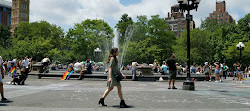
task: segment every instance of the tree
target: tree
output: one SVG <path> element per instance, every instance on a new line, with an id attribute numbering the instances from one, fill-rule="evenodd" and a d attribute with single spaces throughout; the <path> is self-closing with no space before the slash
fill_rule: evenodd
<path id="1" fill-rule="evenodd" d="M 11 42 L 11 35 L 10 28 L 1 24 L 0 25 L 0 47 L 5 48 L 9 47 Z"/>
<path id="2" fill-rule="evenodd" d="M 211 45 L 209 40 L 210 36 L 208 31 L 199 29 L 193 29 L 195 30 L 191 30 L 190 34 L 190 38 L 191 50 L 190 49 L 191 55 L 191 63 L 194 64 L 202 64 L 206 62 L 212 62 L 212 56 L 213 56 L 211 52 L 212 52 L 212 45 Z M 186 63 L 187 51 L 187 37 L 186 39 L 187 33 L 185 32 L 181 35 L 183 36 L 179 39 L 177 41 L 176 45 L 173 46 L 175 55 L 176 55 L 176 60 L 180 62 L 181 63 Z"/>
<path id="3" fill-rule="evenodd" d="M 105 21 L 101 20 L 92 20 L 88 19 L 78 24 L 75 24 L 74 28 L 69 29 L 69 31 L 66 37 L 66 40 L 68 44 L 70 50 L 72 51 L 73 55 L 73 59 L 95 59 L 94 49 L 99 48 L 102 50 L 102 51 L 103 58 L 106 52 L 104 52 L 111 48 L 111 43 L 113 36 L 113 31 L 111 28 Z"/>
<path id="4" fill-rule="evenodd" d="M 128 47 L 127 48 L 127 54 L 125 55 L 124 64 L 129 64 L 134 60 L 136 59 L 139 63 L 151 63 L 156 59 L 160 61 L 161 62 L 167 59 L 172 51 L 173 53 L 172 45 L 175 44 L 175 39 L 176 39 L 174 34 L 172 31 L 168 31 L 169 25 L 164 22 L 166 21 L 162 18 L 159 18 L 159 16 L 160 15 L 152 16 L 152 17 L 149 21 L 146 16 L 138 16 L 137 18 L 137 22 L 133 24 L 133 29 L 131 33 L 131 40 L 126 43 Z"/>
<path id="5" fill-rule="evenodd" d="M 64 36 L 63 30 L 55 25 L 51 25 L 51 24 L 45 21 L 41 21 L 39 22 L 32 22 L 34 23 L 23 22 L 18 25 L 14 34 L 14 37 L 12 41 L 12 47 L 8 50 L 11 50 L 9 52 L 12 56 L 11 58 L 15 57 L 22 58 L 26 56 L 33 57 L 37 59 L 39 61 L 43 59 L 44 57 L 48 56 L 51 58 L 63 59 L 57 56 L 62 53 L 60 52 L 63 50 L 65 37 L 64 39 L 63 34 Z"/>
<path id="6" fill-rule="evenodd" d="M 120 44 L 122 45 L 124 42 L 125 35 L 127 30 L 128 30 L 129 27 L 133 25 L 133 21 L 131 17 L 128 16 L 128 14 L 123 14 L 120 21 L 119 21 L 117 25 L 116 23 L 116 28 L 117 28 L 120 34 L 119 41 Z"/>

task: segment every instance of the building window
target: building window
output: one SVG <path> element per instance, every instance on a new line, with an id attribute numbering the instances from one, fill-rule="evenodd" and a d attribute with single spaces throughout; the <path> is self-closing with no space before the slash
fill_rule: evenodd
<path id="1" fill-rule="evenodd" d="M 25 4 L 21 4 L 21 8 L 23 9 L 27 9 L 27 5 Z"/>
<path id="2" fill-rule="evenodd" d="M 27 14 L 25 13 L 21 13 L 21 18 L 27 18 Z"/>
<path id="3" fill-rule="evenodd" d="M 223 21 L 223 19 L 220 20 Z"/>
<path id="4" fill-rule="evenodd" d="M 227 19 L 224 20 L 227 21 Z"/>
<path id="5" fill-rule="evenodd" d="M 11 14 L 8 14 L 7 19 L 7 26 L 11 26 Z"/>

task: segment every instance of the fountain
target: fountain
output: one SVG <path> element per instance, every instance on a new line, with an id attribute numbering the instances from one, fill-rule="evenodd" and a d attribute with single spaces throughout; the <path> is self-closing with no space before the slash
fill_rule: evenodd
<path id="1" fill-rule="evenodd" d="M 113 42 L 112 46 L 114 49 L 114 47 L 119 49 L 119 31 L 118 33 L 117 29 L 114 30 L 115 37 L 114 37 L 112 42 Z"/>
<path id="2" fill-rule="evenodd" d="M 125 34 L 124 43 L 122 48 L 119 47 L 119 30 L 118 32 L 116 28 L 114 32 L 115 36 L 113 40 L 113 45 L 111 46 L 118 48 L 118 49 L 122 49 L 120 54 L 120 57 L 118 57 L 119 61 L 118 59 L 119 63 L 119 67 L 120 67 L 124 64 L 124 60 L 126 56 L 128 45 L 129 47 L 129 42 L 131 39 L 133 35 L 134 27 L 135 26 L 132 26 L 128 27 Z M 140 77 L 149 77 L 153 76 L 152 67 L 147 64 L 140 64 L 142 65 L 138 66 L 138 70 L 140 70 L 141 74 L 140 72 Z"/>

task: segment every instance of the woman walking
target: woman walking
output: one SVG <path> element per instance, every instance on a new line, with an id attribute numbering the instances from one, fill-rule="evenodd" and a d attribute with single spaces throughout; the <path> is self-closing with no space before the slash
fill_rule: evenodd
<path id="1" fill-rule="evenodd" d="M 109 71 L 107 85 L 108 88 L 104 93 L 102 97 L 99 101 L 99 105 L 100 104 L 103 106 L 108 106 L 106 105 L 105 105 L 104 100 L 110 92 L 111 91 L 112 91 L 114 86 L 116 86 L 118 90 L 118 94 L 121 100 L 120 104 L 120 108 L 128 108 L 128 107 L 124 101 L 123 98 L 121 85 L 119 80 L 117 80 L 116 75 L 120 75 L 124 77 L 122 78 L 126 78 L 126 76 L 119 71 L 118 68 L 118 62 L 117 58 L 118 54 L 118 49 L 116 48 L 112 48 L 110 52 L 109 59 L 107 63 L 109 64 Z"/>

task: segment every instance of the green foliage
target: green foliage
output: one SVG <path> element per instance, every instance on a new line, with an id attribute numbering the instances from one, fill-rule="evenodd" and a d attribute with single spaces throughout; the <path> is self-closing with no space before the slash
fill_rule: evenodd
<path id="1" fill-rule="evenodd" d="M 72 55 L 72 59 L 76 60 L 91 59 L 95 59 L 95 54 L 94 50 L 97 48 L 99 48 L 103 51 L 100 53 L 104 56 L 101 57 L 104 57 L 105 53 L 105 51 L 110 49 L 113 36 L 113 31 L 111 28 L 105 21 L 101 20 L 90 20 L 88 19 L 79 24 L 75 24 L 74 28 L 70 29 L 66 37 L 66 39 L 68 47 L 73 54 Z M 102 61 L 105 58 L 101 58 Z"/>
<path id="2" fill-rule="evenodd" d="M 116 28 L 118 29 L 120 33 L 119 42 L 122 46 L 123 45 L 126 32 L 128 28 L 132 25 L 133 25 L 133 21 L 131 17 L 128 16 L 128 14 L 123 14 L 120 21 L 119 21 L 117 25 L 116 23 Z"/>
<path id="3" fill-rule="evenodd" d="M 174 33 L 171 31 L 166 31 L 167 28 L 169 28 L 169 25 L 164 22 L 166 21 L 162 18 L 159 18 L 159 15 L 152 16 L 152 17 L 149 21 L 146 16 L 139 16 L 137 17 L 137 21 L 138 22 L 134 23 L 133 30 L 131 36 L 132 36 L 131 41 L 128 42 L 128 46 L 127 53 L 125 57 L 124 64 L 131 64 L 132 61 L 135 60 L 140 63 L 153 63 L 154 59 L 156 59 L 160 62 L 164 61 L 164 60 L 168 59 L 169 55 L 173 52 L 172 45 L 175 44 L 175 38 L 176 40 Z"/>
<path id="4" fill-rule="evenodd" d="M 47 56 L 51 58 L 63 59 L 57 55 L 62 55 L 61 51 L 63 47 L 64 37 L 63 38 L 64 33 L 62 29 L 45 21 L 40 22 L 29 23 L 25 22 L 19 24 L 15 31 L 14 36 L 12 40 L 12 46 L 10 50 L 11 58 L 15 57 L 22 58 L 26 56 L 32 57 L 37 59 L 39 61 L 45 57 Z"/>
<path id="5" fill-rule="evenodd" d="M 191 30 L 190 37 L 190 43 L 191 51 L 190 49 L 191 55 L 191 64 L 202 64 L 205 62 L 211 62 L 212 60 L 212 55 L 211 50 L 212 52 L 212 47 L 209 40 L 210 36 L 209 37 L 209 32 L 205 30 L 197 29 L 193 29 L 195 30 Z M 176 45 L 173 46 L 175 55 L 176 55 L 176 60 L 181 63 L 184 64 L 185 64 L 187 59 L 186 60 L 187 54 L 187 37 L 186 39 L 187 34 L 185 31 L 182 36 L 183 36 L 182 38 L 178 39 Z"/>
<path id="6" fill-rule="evenodd" d="M 1 24 L 0 25 L 0 47 L 4 48 L 8 48 L 6 47 L 10 46 L 11 38 L 11 34 L 9 30 L 10 30 L 10 28 Z"/>

